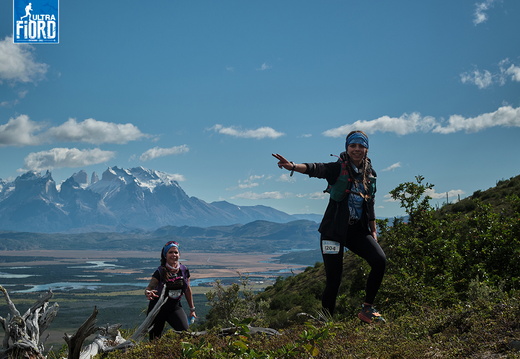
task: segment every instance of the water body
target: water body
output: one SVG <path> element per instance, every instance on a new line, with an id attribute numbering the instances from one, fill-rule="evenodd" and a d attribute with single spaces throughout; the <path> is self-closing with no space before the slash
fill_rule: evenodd
<path id="1" fill-rule="evenodd" d="M 34 258 L 14 257 L 1 258 L 3 262 L 25 262 L 25 265 L 11 266 L 0 266 L 0 283 L 11 293 L 26 293 L 45 292 L 51 290 L 55 292 L 81 292 L 90 291 L 97 292 L 129 291 L 146 287 L 151 276 L 157 267 L 159 260 L 147 258 L 117 258 L 109 260 L 86 260 L 80 263 L 70 263 L 63 260 L 49 261 L 45 263 Z M 237 272 L 236 277 L 227 277 L 223 278 L 217 275 L 224 266 L 205 263 L 203 265 L 191 264 L 187 261 L 182 261 L 190 267 L 192 287 L 209 287 L 217 280 L 227 283 L 235 282 L 240 280 L 240 276 Z M 294 268 L 271 269 L 266 268 L 262 271 L 247 272 L 250 281 L 263 281 L 268 277 L 275 279 L 279 276 L 294 275 Z M 215 276 L 205 276 L 201 278 L 197 278 L 198 271 L 215 272 Z"/>
<path id="2" fill-rule="evenodd" d="M 59 347 L 64 344 L 63 333 L 73 334 L 90 315 L 95 306 L 98 310 L 98 323 L 103 325 L 121 323 L 123 329 L 136 328 L 144 320 L 148 302 L 142 293 L 159 263 L 157 258 L 140 258 L 86 259 L 58 257 L 18 257 L 5 255 L 0 257 L 0 284 L 6 288 L 11 298 L 21 312 L 25 312 L 37 299 L 43 293 L 51 290 L 54 294 L 49 303 L 59 303 L 58 316 L 54 319 L 47 333 L 51 335 L 46 347 L 52 344 Z M 195 293 L 194 299 L 200 322 L 204 321 L 205 316 L 210 308 L 206 305 L 207 301 L 204 293 L 211 290 L 215 281 L 220 280 L 224 285 L 238 282 L 242 279 L 237 272 L 235 277 L 221 276 L 222 270 L 236 270 L 248 276 L 250 282 L 264 286 L 269 284 L 269 278 L 273 281 L 279 276 L 293 275 L 289 269 L 264 264 L 258 265 L 252 269 L 251 265 L 254 261 L 268 263 L 268 258 L 259 259 L 243 254 L 230 255 L 225 260 L 217 262 L 217 254 L 207 255 L 195 260 L 181 260 L 189 267 L 191 274 L 191 283 Z M 0 299 L 0 316 L 6 317 L 9 312 L 6 302 Z M 183 307 L 188 307 L 183 298 Z"/>

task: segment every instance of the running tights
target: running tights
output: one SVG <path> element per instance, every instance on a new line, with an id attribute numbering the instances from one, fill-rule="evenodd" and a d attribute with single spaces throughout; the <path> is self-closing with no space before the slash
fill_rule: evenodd
<path id="1" fill-rule="evenodd" d="M 152 340 L 156 338 L 160 338 L 164 329 L 166 322 L 176 331 L 183 331 L 188 330 L 188 324 L 187 317 L 178 300 L 167 299 L 167 301 L 161 308 L 159 312 L 155 318 L 153 322 L 153 326 L 149 332 L 149 339 Z M 148 312 L 149 313 L 155 305 L 157 301 L 156 300 L 149 303 Z"/>
<path id="2" fill-rule="evenodd" d="M 326 274 L 326 287 L 323 293 L 322 300 L 322 306 L 332 315 L 335 309 L 336 301 L 342 277 L 344 248 L 346 247 L 355 254 L 361 257 L 367 261 L 371 268 L 366 284 L 365 303 L 373 304 L 377 293 L 380 287 L 384 275 L 386 264 L 386 257 L 383 251 L 375 239 L 360 225 L 349 226 L 347 237 L 345 242 L 337 243 L 333 239 L 321 237 L 322 249 L 322 253 Z M 324 241 L 327 243 L 336 243 L 337 253 L 325 253 Z"/>

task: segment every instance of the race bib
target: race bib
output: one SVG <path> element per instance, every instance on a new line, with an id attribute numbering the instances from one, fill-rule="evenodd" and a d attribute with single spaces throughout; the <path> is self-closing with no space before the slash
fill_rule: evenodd
<path id="1" fill-rule="evenodd" d="M 168 292 L 168 296 L 173 299 L 179 299 L 182 294 L 182 290 L 169 290 Z"/>
<path id="2" fill-rule="evenodd" d="M 341 249 L 340 243 L 335 241 L 323 240 L 322 242 L 321 240 L 322 252 L 324 254 L 338 254 L 340 251 L 340 247 Z"/>

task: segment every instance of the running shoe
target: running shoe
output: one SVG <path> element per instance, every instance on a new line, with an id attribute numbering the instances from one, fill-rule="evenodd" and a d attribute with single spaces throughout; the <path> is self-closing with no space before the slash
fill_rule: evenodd
<path id="1" fill-rule="evenodd" d="M 362 310 L 358 313 L 358 318 L 364 322 L 369 323 L 383 323 L 386 321 L 385 320 L 381 315 L 376 309 L 376 308 L 370 305 L 363 304 L 362 306 Z"/>

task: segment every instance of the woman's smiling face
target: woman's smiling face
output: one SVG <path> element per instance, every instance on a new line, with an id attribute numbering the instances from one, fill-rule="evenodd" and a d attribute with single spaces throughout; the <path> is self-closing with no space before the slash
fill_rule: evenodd
<path id="1" fill-rule="evenodd" d="M 166 262 L 171 265 L 177 263 L 180 257 L 180 253 L 178 248 L 176 246 L 172 246 L 168 251 L 166 255 Z"/>
<path id="2" fill-rule="evenodd" d="M 347 149 L 347 153 L 356 166 L 359 166 L 364 158 L 367 154 L 368 151 L 367 148 L 360 144 L 356 143 L 352 143 L 348 145 Z"/>

